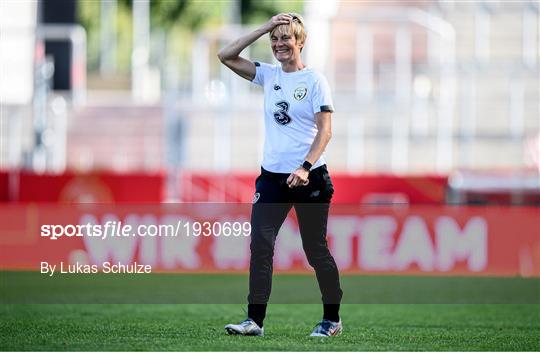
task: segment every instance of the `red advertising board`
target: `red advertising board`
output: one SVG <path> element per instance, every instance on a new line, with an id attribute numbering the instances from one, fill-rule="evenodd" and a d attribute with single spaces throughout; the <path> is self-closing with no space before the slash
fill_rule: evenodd
<path id="1" fill-rule="evenodd" d="M 39 269 L 41 262 L 99 264 L 105 261 L 116 261 L 126 264 L 135 262 L 152 265 L 153 271 L 247 271 L 249 266 L 249 248 L 250 236 L 244 232 L 249 224 L 250 204 L 200 204 L 172 205 L 70 205 L 0 204 L 0 269 Z M 405 273 L 485 275 L 509 275 L 540 276 L 540 207 L 493 207 L 423 206 L 367 206 L 333 205 L 328 225 L 329 246 L 341 270 L 350 273 Z M 302 249 L 297 223 L 292 210 L 281 229 L 276 244 L 274 260 L 275 270 L 283 272 L 301 272 L 310 271 Z M 75 226 L 87 224 L 107 228 L 110 233 L 77 236 Z M 160 226 L 175 232 L 168 235 L 156 233 Z M 53 239 L 55 224 L 64 235 Z M 130 225 L 129 232 L 120 234 L 126 225 Z"/>
<path id="2" fill-rule="evenodd" d="M 87 174 L 67 173 L 56 175 L 41 175 L 25 172 L 0 172 L 0 202 L 119 202 L 123 203 L 146 202 L 159 203 L 167 198 L 165 175 L 140 173 L 118 174 L 107 172 L 91 173 Z M 443 176 L 405 176 L 383 175 L 355 175 L 331 173 L 335 191 L 333 202 L 347 204 L 394 202 L 417 204 L 438 204 L 444 202 L 447 178 Z M 196 173 L 182 172 L 177 181 L 181 201 L 187 202 L 251 202 L 256 174 L 230 173 L 226 174 L 210 173 Z"/>

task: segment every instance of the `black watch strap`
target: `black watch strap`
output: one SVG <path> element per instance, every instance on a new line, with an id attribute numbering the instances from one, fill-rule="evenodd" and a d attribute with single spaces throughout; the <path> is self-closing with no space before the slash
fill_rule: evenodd
<path id="1" fill-rule="evenodd" d="M 310 171 L 312 167 L 312 164 L 308 161 L 304 161 L 302 165 L 302 166 L 305 170 Z"/>

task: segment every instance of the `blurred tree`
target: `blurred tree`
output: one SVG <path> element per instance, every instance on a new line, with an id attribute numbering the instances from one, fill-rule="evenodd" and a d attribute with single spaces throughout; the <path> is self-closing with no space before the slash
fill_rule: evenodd
<path id="1" fill-rule="evenodd" d="M 190 0 L 178 0 L 174 1 L 170 0 L 150 0 L 150 6 L 151 28 L 156 28 L 169 29 L 180 23 L 189 30 L 195 30 L 200 29 L 204 22 L 206 16 L 201 6 L 194 6 L 196 1 Z M 119 2 L 124 4 L 127 8 L 131 10 L 133 0 L 119 0 Z"/>
<path id="2" fill-rule="evenodd" d="M 157 45 L 152 44 L 153 58 L 163 59 L 163 53 L 177 61 L 180 72 L 184 77 L 189 77 L 191 66 L 185 64 L 191 62 L 193 34 L 201 30 L 205 27 L 221 27 L 227 20 L 222 15 L 232 4 L 230 0 L 214 0 L 208 1 L 186 0 L 150 0 L 150 24 L 154 39 L 158 39 L 161 44 Z M 238 2 L 242 24 L 261 24 L 277 13 L 282 12 L 301 12 L 303 7 L 303 0 L 280 1 L 260 0 L 234 0 Z M 99 67 L 99 58 L 100 0 L 78 0 L 78 15 L 79 21 L 87 31 L 88 46 L 87 51 L 87 61 L 89 72 L 96 72 Z M 132 6 L 133 0 L 117 0 L 117 67 L 119 73 L 128 73 L 131 65 L 132 37 Z M 155 59 L 154 64 L 160 64 Z"/>
<path id="3" fill-rule="evenodd" d="M 297 0 L 284 2 L 280 1 L 258 0 L 240 0 L 241 24 L 255 23 L 259 23 L 268 19 L 278 13 L 283 12 L 301 12 L 303 5 L 303 1 Z"/>
<path id="4" fill-rule="evenodd" d="M 244 24 L 255 22 L 261 18 L 267 18 L 271 17 L 275 14 L 277 10 L 274 2 L 270 2 L 251 0 L 240 0 L 241 23 Z"/>
<path id="5" fill-rule="evenodd" d="M 97 69 L 99 65 L 99 21 L 94 20 L 100 18 L 100 5 L 99 1 L 79 1 L 78 6 L 77 15 L 79 23 L 84 27 L 87 33 L 87 65 L 89 70 L 93 71 Z"/>
<path id="6" fill-rule="evenodd" d="M 190 0 L 150 0 L 150 22 L 152 30 L 162 30 L 168 42 L 170 37 L 178 37 L 180 32 L 193 32 L 199 30 L 213 17 L 219 17 L 219 14 L 214 15 L 215 11 L 219 12 L 220 8 L 203 6 L 197 6 L 196 1 Z M 100 1 L 90 0 L 78 0 L 78 20 L 87 32 L 87 64 L 90 72 L 98 71 L 99 66 L 99 55 Z M 131 60 L 132 40 L 132 0 L 118 0 L 117 25 L 118 46 L 117 61 L 119 72 L 129 72 Z"/>

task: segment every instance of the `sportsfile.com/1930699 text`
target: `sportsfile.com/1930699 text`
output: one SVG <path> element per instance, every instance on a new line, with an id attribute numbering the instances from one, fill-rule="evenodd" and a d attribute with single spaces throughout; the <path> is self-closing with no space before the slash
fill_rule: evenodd
<path id="1" fill-rule="evenodd" d="M 94 224 L 90 223 L 82 224 L 42 224 L 40 233 L 41 237 L 49 237 L 52 241 L 64 237 L 81 237 L 85 236 L 105 239 L 109 237 L 124 237 L 141 236 L 160 237 L 195 236 L 193 237 L 203 236 L 207 237 L 212 236 L 249 236 L 251 232 L 251 226 L 250 222 L 214 222 L 206 221 L 202 222 L 196 221 L 179 221 L 175 224 L 140 224 L 135 226 L 131 224 L 125 224 L 121 221 L 108 221 L 103 224 Z"/>

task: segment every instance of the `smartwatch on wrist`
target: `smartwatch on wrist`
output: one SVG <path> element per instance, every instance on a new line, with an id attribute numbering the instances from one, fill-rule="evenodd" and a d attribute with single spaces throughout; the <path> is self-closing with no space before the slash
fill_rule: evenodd
<path id="1" fill-rule="evenodd" d="M 307 160 L 303 162 L 302 167 L 303 168 L 309 172 L 311 170 L 312 166 L 312 164 L 308 161 Z"/>

